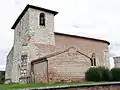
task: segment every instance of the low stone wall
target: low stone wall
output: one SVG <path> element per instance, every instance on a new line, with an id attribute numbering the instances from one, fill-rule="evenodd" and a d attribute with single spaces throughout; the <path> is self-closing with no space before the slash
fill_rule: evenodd
<path id="1" fill-rule="evenodd" d="M 105 83 L 91 84 L 86 84 L 72 85 L 59 86 L 47 87 L 36 88 L 30 89 L 22 89 L 25 90 L 120 90 L 120 82 L 107 82 L 109 83 Z"/>

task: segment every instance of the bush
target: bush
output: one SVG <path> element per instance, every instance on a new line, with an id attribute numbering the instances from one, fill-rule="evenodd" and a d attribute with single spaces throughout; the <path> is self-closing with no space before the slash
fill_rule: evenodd
<path id="1" fill-rule="evenodd" d="M 92 67 L 88 69 L 85 74 L 85 79 L 89 81 L 101 81 L 102 79 L 102 75 L 100 71 L 99 72 L 98 68 Z"/>
<path id="2" fill-rule="evenodd" d="M 111 81 L 112 79 L 112 75 L 109 69 L 104 67 L 100 67 L 102 66 L 98 67 L 93 67 L 89 68 L 86 72 L 85 75 L 86 80 L 91 81 Z"/>
<path id="3" fill-rule="evenodd" d="M 113 77 L 113 81 L 120 81 L 120 68 L 114 68 L 110 70 L 112 71 L 111 72 Z"/>
<path id="4" fill-rule="evenodd" d="M 0 71 L 0 84 L 3 83 L 4 83 L 5 79 L 5 72 L 4 71 Z"/>
<path id="5" fill-rule="evenodd" d="M 100 72 L 101 72 L 102 76 L 102 81 L 111 81 L 112 80 L 112 76 L 111 72 L 108 68 L 100 66 L 98 67 L 97 67 Z"/>

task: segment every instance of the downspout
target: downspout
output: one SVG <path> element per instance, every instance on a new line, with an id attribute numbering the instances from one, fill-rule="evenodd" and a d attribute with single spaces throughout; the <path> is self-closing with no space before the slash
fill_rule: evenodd
<path id="1" fill-rule="evenodd" d="M 46 57 L 47 63 L 47 71 L 46 69 L 47 73 L 47 83 L 49 83 L 49 79 L 48 72 L 48 61 Z"/>

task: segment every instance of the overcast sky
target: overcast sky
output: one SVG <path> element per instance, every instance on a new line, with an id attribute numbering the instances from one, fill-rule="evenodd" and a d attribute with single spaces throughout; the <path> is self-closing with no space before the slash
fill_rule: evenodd
<path id="1" fill-rule="evenodd" d="M 59 12 L 58 15 L 55 16 L 55 31 L 64 33 L 73 34 L 90 37 L 94 37 L 95 38 L 108 40 L 111 44 L 109 47 L 110 51 L 110 57 L 116 56 L 120 56 L 120 40 L 119 36 L 120 32 L 120 0 L 0 0 L 0 70 L 4 70 L 5 69 L 6 61 L 6 57 L 8 53 L 13 45 L 13 30 L 11 30 L 11 27 L 16 19 L 22 11 L 27 4 L 31 4 L 57 11 Z M 113 65 L 113 61 L 111 57 L 110 59 L 112 62 L 112 67 Z"/>

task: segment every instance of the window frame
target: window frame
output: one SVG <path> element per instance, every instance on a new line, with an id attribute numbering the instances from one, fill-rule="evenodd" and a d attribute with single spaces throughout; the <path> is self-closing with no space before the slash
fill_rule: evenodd
<path id="1" fill-rule="evenodd" d="M 41 26 L 45 26 L 45 13 L 41 12 L 43 13 L 40 13 L 39 18 L 39 25 Z"/>
<path id="2" fill-rule="evenodd" d="M 90 61 L 91 59 L 91 66 L 97 66 L 96 63 L 96 56 L 94 52 L 93 51 Z"/>
<path id="3" fill-rule="evenodd" d="M 23 54 L 25 55 L 21 55 L 21 60 L 27 60 L 28 56 L 27 54 Z"/>

